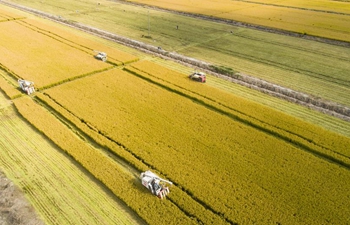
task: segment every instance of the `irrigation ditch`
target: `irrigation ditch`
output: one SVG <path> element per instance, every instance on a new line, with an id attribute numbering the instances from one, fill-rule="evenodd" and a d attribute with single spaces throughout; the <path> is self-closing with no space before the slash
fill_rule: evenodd
<path id="1" fill-rule="evenodd" d="M 31 13 L 36 15 L 83 31 L 100 37 L 109 40 L 137 49 L 143 52 L 157 56 L 165 59 L 174 61 L 187 66 L 202 70 L 215 76 L 226 80 L 261 92 L 303 106 L 350 122 L 350 108 L 335 102 L 326 100 L 319 97 L 296 91 L 243 73 L 238 72 L 234 73 L 230 71 L 220 70 L 215 66 L 203 61 L 182 55 L 175 52 L 169 52 L 157 46 L 150 45 L 139 41 L 130 39 L 113 33 L 83 24 L 64 19 L 63 17 L 50 14 L 31 8 L 1 0 L 0 3 L 17 9 Z M 280 30 L 256 25 L 247 24 L 240 22 L 223 20 L 225 19 L 214 18 L 202 15 L 196 15 L 187 13 L 177 12 L 170 10 L 165 10 L 175 13 L 187 16 L 219 22 L 224 22 L 236 26 L 245 27 L 285 35 L 303 38 L 316 41 L 337 45 L 346 46 L 350 46 L 350 43 L 312 36 L 303 35 L 298 33 Z M 116 1 L 122 3 L 127 4 L 142 5 L 123 1 Z M 156 7 L 150 7 L 155 9 L 164 10 Z"/>

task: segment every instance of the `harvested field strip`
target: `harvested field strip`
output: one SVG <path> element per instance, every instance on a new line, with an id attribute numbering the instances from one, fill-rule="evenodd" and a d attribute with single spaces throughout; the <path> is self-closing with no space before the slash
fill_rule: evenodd
<path id="1" fill-rule="evenodd" d="M 96 144 L 93 145 L 98 145 L 98 148 L 104 148 L 109 151 L 108 156 L 115 155 L 118 163 L 119 163 L 131 165 L 139 170 L 134 176 L 138 176 L 139 172 L 150 168 L 153 170 L 157 171 L 157 169 L 154 165 L 150 165 L 141 158 L 133 153 L 133 152 L 121 143 L 116 142 L 110 137 L 88 124 L 84 121 L 71 113 L 68 109 L 65 109 L 47 95 L 39 93 L 36 96 L 45 106 L 50 108 L 50 111 L 54 111 L 60 115 L 58 116 L 65 118 L 65 123 L 69 122 L 69 127 L 73 126 L 82 134 L 84 139 Z M 183 188 L 172 187 L 171 189 L 173 194 L 167 197 L 172 203 L 179 207 L 188 217 L 195 218 L 197 221 L 205 224 L 210 223 L 220 224 L 224 221 L 234 224 L 234 222 L 227 219 L 223 219 L 218 216 L 220 213 L 216 212 L 208 205 L 196 198 L 189 192 Z M 124 148 L 124 152 L 120 150 Z M 177 186 L 176 182 L 173 183 Z"/>
<path id="2" fill-rule="evenodd" d="M 329 142 L 320 140 L 318 137 L 319 132 L 324 133 L 325 131 L 321 129 L 316 129 L 309 124 L 301 124 L 301 121 L 294 120 L 290 117 L 284 116 L 278 119 L 276 118 L 282 116 L 281 114 L 276 117 L 267 116 L 268 113 L 253 114 L 253 112 L 262 111 L 267 111 L 267 109 L 260 110 L 256 109 L 253 104 L 248 107 L 242 107 L 237 111 L 237 98 L 234 102 L 231 97 L 230 101 L 224 101 L 228 98 L 221 93 L 215 93 L 215 90 L 210 90 L 210 98 L 204 91 L 209 88 L 196 88 L 193 86 L 188 85 L 188 88 L 181 86 L 182 82 L 178 82 L 181 74 L 177 74 L 173 71 L 170 71 L 164 68 L 146 61 L 141 61 L 138 63 L 134 63 L 132 66 L 151 76 L 152 77 L 145 77 L 137 72 L 136 75 L 143 77 L 148 80 L 176 92 L 189 98 L 193 98 L 199 102 L 206 105 L 208 107 L 212 106 L 216 110 L 223 110 L 223 113 L 239 116 L 235 119 L 242 119 L 253 126 L 259 126 L 256 128 L 267 129 L 266 132 L 270 131 L 275 135 L 284 137 L 286 141 L 291 141 L 289 135 L 296 143 L 294 144 L 309 143 L 319 145 L 321 153 L 325 150 L 333 155 L 337 155 L 336 151 L 341 155 L 345 154 L 344 164 L 348 167 L 350 164 L 346 162 L 350 159 L 350 153 L 344 145 L 335 146 Z M 313 131 L 312 133 L 306 132 L 300 128 L 306 126 L 310 127 L 309 129 Z M 345 141 L 348 139 L 335 135 L 334 138 L 341 138 Z M 289 121 L 287 125 L 281 121 Z M 155 81 L 152 76 L 158 80 L 159 81 Z M 245 103 L 240 100 L 242 105 Z M 241 109 L 250 109 L 244 111 Z M 177 83 L 170 83 L 175 81 Z"/>
<path id="3" fill-rule="evenodd" d="M 250 40 L 259 42 L 261 44 L 267 44 L 275 46 L 285 47 L 289 49 L 293 49 L 302 52 L 308 52 L 315 55 L 324 56 L 328 58 L 331 57 L 332 59 L 341 60 L 346 62 L 350 62 L 350 60 L 348 51 L 341 51 L 341 47 L 322 44 L 322 48 L 318 48 L 317 45 L 312 44 L 312 41 L 307 40 L 293 39 L 288 39 L 275 35 L 273 41 L 271 38 L 267 38 L 264 32 L 255 31 L 255 36 L 250 32 L 237 32 L 233 33 L 233 35 L 246 40 Z M 275 51 L 276 51 L 276 47 L 272 47 Z"/>
<path id="4" fill-rule="evenodd" d="M 318 79 L 326 81 L 329 84 L 333 84 L 332 83 L 349 88 L 350 86 L 350 80 L 346 75 L 337 69 L 340 68 L 346 68 L 341 66 L 339 67 L 335 67 L 331 65 L 326 65 L 324 61 L 321 61 L 314 57 L 322 58 L 313 54 L 309 54 L 309 55 L 304 52 L 303 55 L 299 55 L 299 58 L 306 58 L 311 63 L 306 66 L 300 66 L 293 65 L 298 63 L 298 60 L 292 59 L 287 55 L 285 55 L 286 50 L 282 51 L 283 55 L 275 53 L 275 58 L 280 57 L 279 61 L 272 59 L 270 60 L 268 56 L 270 53 L 266 51 L 266 58 L 262 52 L 264 51 L 254 50 L 260 53 L 254 56 L 249 53 L 240 51 L 241 47 L 237 46 L 233 49 L 228 49 L 223 46 L 219 47 L 214 45 L 213 47 L 206 47 L 209 49 L 222 52 L 228 55 L 230 55 L 246 60 L 257 63 L 263 64 L 292 72 L 301 73 L 309 77 Z M 347 61 L 338 61 L 339 64 L 349 64 L 349 60 Z M 312 62 L 318 69 L 311 68 L 309 67 Z M 310 55 L 314 56 L 312 61 L 310 59 Z M 334 73 L 330 74 L 329 72 L 334 70 Z"/>
<path id="5" fill-rule="evenodd" d="M 105 155 L 88 145 L 83 141 L 75 136 L 67 127 L 63 125 L 53 116 L 28 98 L 20 98 L 14 102 L 19 111 L 29 122 L 46 135 L 56 144 L 70 155 L 93 175 L 108 187 L 116 196 L 122 200 L 137 213 L 148 223 L 154 224 L 161 220 L 162 223 L 191 224 L 193 221 L 183 214 L 181 210 L 169 201 L 162 202 L 150 195 L 135 191 L 139 189 L 143 190 L 148 193 L 137 180 L 121 170 L 114 162 Z M 28 112 L 27 107 L 31 107 L 32 111 Z M 142 198 L 144 201 L 137 201 Z M 150 206 L 149 202 L 153 202 Z"/>
<path id="6" fill-rule="evenodd" d="M 343 189 L 339 182 L 343 182 L 334 177 L 330 179 L 329 175 L 320 176 L 320 173 L 334 174 L 334 169 L 346 174 L 348 170 L 323 160 L 273 136 L 231 119 L 222 114 L 204 107 L 192 100 L 120 70 L 114 69 L 45 90 L 46 94 L 57 103 L 110 139 L 121 144 L 133 153 L 138 159 L 176 184 L 169 198 L 181 207 L 180 203 L 186 205 L 185 214 L 195 211 L 196 207 L 208 206 L 214 214 L 221 215 L 223 221 L 230 223 L 249 223 L 243 218 L 249 218 L 250 222 L 258 220 L 267 223 L 293 221 L 299 220 L 308 223 L 320 222 L 327 218 L 333 221 L 338 219 L 331 215 L 328 207 L 335 204 L 347 211 L 346 205 L 340 205 L 327 197 L 320 197 L 319 194 L 329 196 L 329 185 L 334 185 Z M 288 216 L 298 209 L 301 203 L 309 216 Z M 183 74 L 187 87 L 206 87 L 190 81 Z M 309 203 L 316 201 L 323 209 L 313 210 Z M 162 69 L 161 77 L 166 80 L 173 75 Z M 231 95 L 230 99 L 238 106 L 243 104 Z M 267 110 L 253 104 L 253 111 Z M 206 221 L 207 215 L 195 216 L 201 221 Z M 206 93 L 215 94 L 213 90 L 206 89 Z M 94 83 L 94 89 L 86 90 L 90 85 Z M 177 199 L 185 193 L 186 199 Z M 298 176 L 307 172 L 308 176 Z M 104 98 L 104 101 L 91 100 Z M 340 195 L 331 195 L 337 199 Z M 286 215 L 286 219 L 279 216 Z M 176 188 L 182 189 L 179 193 Z M 316 191 L 318 197 L 314 198 Z M 76 96 L 71 98 L 65 96 Z"/>
<path id="7" fill-rule="evenodd" d="M 10 107 L 5 111 L 1 110 L 0 131 L 0 146 L 2 150 L 0 154 L 1 167 L 12 180 L 26 193 L 26 197 L 30 200 L 38 212 L 47 224 L 55 224 L 59 225 L 64 224 L 102 224 L 106 225 L 111 224 L 143 224 L 141 220 L 134 214 L 130 214 L 123 204 L 115 200 L 109 192 L 97 184 L 98 182 L 87 175 L 83 168 L 78 166 L 64 154 L 59 151 L 41 135 L 20 119 L 14 109 Z"/>

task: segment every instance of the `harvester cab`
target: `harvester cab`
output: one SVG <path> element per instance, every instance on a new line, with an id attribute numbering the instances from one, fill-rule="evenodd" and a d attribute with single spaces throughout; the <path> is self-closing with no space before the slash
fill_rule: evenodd
<path id="1" fill-rule="evenodd" d="M 107 54 L 104 52 L 94 51 L 98 53 L 97 54 L 96 53 L 95 58 L 103 61 L 103 62 L 107 61 Z"/>
<path id="2" fill-rule="evenodd" d="M 20 79 L 19 78 L 18 83 L 21 89 L 29 95 L 35 92 L 34 84 L 35 83 L 27 80 L 22 80 Z"/>
<path id="3" fill-rule="evenodd" d="M 206 82 L 206 77 L 205 73 L 201 72 L 196 72 L 197 71 L 193 72 L 193 73 L 189 75 L 189 78 L 196 81 L 204 83 Z"/>
<path id="4" fill-rule="evenodd" d="M 151 191 L 151 193 L 162 199 L 166 197 L 169 193 L 169 187 L 166 186 L 165 183 L 172 185 L 172 182 L 159 178 L 160 177 L 150 171 L 146 171 L 142 173 L 141 172 L 140 178 L 142 182 L 143 187 L 144 186 Z"/>

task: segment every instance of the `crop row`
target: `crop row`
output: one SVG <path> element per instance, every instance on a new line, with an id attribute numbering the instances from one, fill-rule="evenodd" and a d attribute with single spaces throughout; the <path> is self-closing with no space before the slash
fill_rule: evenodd
<path id="1" fill-rule="evenodd" d="M 63 150 L 70 155 L 93 175 L 108 187 L 111 191 L 144 219 L 147 223 L 154 224 L 166 223 L 185 224 L 193 224 L 192 220 L 184 215 L 176 206 L 169 201 L 160 201 L 151 195 L 146 195 L 141 191 L 134 191 L 143 188 L 140 183 L 121 170 L 118 165 L 104 154 L 90 146 L 78 137 L 70 130 L 46 110 L 28 98 L 24 97 L 15 100 L 14 103 L 19 112 L 35 127 L 44 134 Z"/>
<path id="2" fill-rule="evenodd" d="M 246 218 L 265 221 L 282 220 L 280 214 L 287 214 L 288 209 L 277 205 L 281 202 L 295 209 L 300 202 L 287 200 L 292 196 L 318 189 L 322 189 L 319 193 L 327 195 L 326 190 L 316 183 L 317 172 L 309 177 L 296 177 L 296 174 L 304 174 L 308 169 L 304 165 L 309 165 L 311 161 L 314 167 L 322 167 L 326 172 L 340 169 L 337 165 L 329 164 L 304 151 L 302 147 L 288 143 L 287 137 L 297 138 L 289 130 L 285 131 L 270 124 L 252 117 L 258 112 L 263 112 L 259 119 L 269 121 L 269 115 L 281 122 L 280 114 L 274 116 L 276 112 L 260 105 L 255 105 L 238 98 L 225 96 L 225 92 L 207 88 L 188 80 L 185 75 L 178 74 L 174 76 L 173 72 L 158 67 L 161 72 L 157 81 L 142 71 L 128 73 L 114 69 L 45 90 L 46 94 L 63 108 L 67 109 L 78 118 L 93 127 L 105 136 L 127 148 L 136 158 L 149 167 L 159 171 L 190 197 L 185 202 L 186 212 L 199 203 L 216 215 L 221 215 L 224 220 L 232 223 L 242 221 Z M 242 113 L 238 116 L 233 114 L 235 110 L 224 105 L 234 104 L 236 108 L 242 108 L 251 114 L 250 117 Z M 299 219 L 306 221 L 319 217 L 318 212 L 308 208 L 308 217 Z M 208 96 L 204 97 L 195 93 L 195 86 L 216 97 L 215 101 Z M 271 213 L 272 207 L 278 210 L 268 216 L 256 209 L 266 208 Z M 177 206 L 181 201 L 175 187 L 176 196 L 170 198 Z M 181 80 L 182 84 L 173 85 L 170 77 Z M 330 175 L 328 175 L 321 179 L 329 185 Z M 148 70 L 152 73 L 157 65 L 148 65 Z M 333 185 L 339 187 L 339 181 L 333 177 Z M 318 200 L 325 204 L 330 200 L 326 197 Z M 302 198 L 303 204 L 309 205 L 307 198 Z M 321 218 L 334 218 L 326 213 Z M 94 88 L 89 90 L 85 88 L 93 84 Z M 197 215 L 200 221 L 208 221 Z M 291 129 L 298 129 L 295 123 Z M 325 206 L 321 211 L 328 212 Z M 303 145 L 307 141 L 300 139 Z M 305 182 L 309 178 L 313 182 Z M 278 131 L 283 133 L 278 137 Z M 194 89 L 189 91 L 192 84 Z M 269 168 L 275 168 L 272 172 Z M 291 216 L 287 220 L 293 220 Z M 264 175 L 267 170 L 268 176 Z M 163 83 L 158 81 L 164 79 Z M 245 116 L 244 120 L 239 118 Z M 66 96 L 76 96 L 71 98 Z"/>

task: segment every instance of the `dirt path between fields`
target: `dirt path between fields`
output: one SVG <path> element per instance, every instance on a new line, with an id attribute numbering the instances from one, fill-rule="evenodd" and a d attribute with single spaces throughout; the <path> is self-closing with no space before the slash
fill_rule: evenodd
<path id="1" fill-rule="evenodd" d="M 105 39 L 113 41 L 168 60 L 172 60 L 181 64 L 198 69 L 211 74 L 217 77 L 236 83 L 272 96 L 280 98 L 303 106 L 341 119 L 346 121 L 350 121 L 350 108 L 346 106 L 300 92 L 253 77 L 247 74 L 239 73 L 232 75 L 217 73 L 211 64 L 173 52 L 166 51 L 156 46 L 149 45 L 139 41 L 134 40 L 90 26 L 66 20 L 58 16 L 53 15 L 31 8 L 0 0 L 1 3 L 20 10 L 35 14 L 36 15 L 78 29 Z M 255 25 L 229 20 L 220 19 L 207 16 L 180 12 L 141 4 L 117 0 L 110 0 L 124 4 L 128 4 L 147 7 L 178 14 L 206 20 L 230 24 L 236 26 L 244 27 L 279 34 L 303 38 L 346 47 L 350 47 L 350 42 L 340 41 L 301 34 L 293 32 Z"/>
<path id="2" fill-rule="evenodd" d="M 0 225 L 20 225 L 24 224 L 29 225 L 42 225 L 45 223 L 40 220 L 35 212 L 35 209 L 31 206 L 18 187 L 14 185 L 12 181 L 8 179 L 2 171 L 0 171 Z"/>

